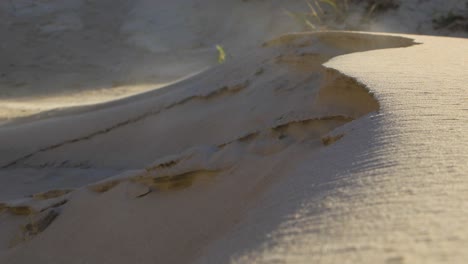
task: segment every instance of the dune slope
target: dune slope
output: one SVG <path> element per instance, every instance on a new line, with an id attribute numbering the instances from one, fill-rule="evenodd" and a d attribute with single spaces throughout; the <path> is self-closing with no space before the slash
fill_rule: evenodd
<path id="1" fill-rule="evenodd" d="M 342 262 L 456 262 L 465 259 L 468 231 L 462 225 L 468 218 L 464 204 L 468 183 L 464 176 L 468 170 L 465 164 L 468 148 L 461 135 L 467 128 L 466 97 L 466 40 L 445 38 L 336 32 L 286 35 L 269 42 L 242 57 L 162 90 L 94 107 L 56 113 L 53 117 L 0 126 L 0 262 L 5 263 L 200 263 Z M 446 53 L 438 52 L 441 46 L 447 47 Z"/>

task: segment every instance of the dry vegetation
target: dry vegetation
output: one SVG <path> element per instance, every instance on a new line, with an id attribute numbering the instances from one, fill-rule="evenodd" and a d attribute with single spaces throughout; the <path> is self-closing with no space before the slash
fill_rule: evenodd
<path id="1" fill-rule="evenodd" d="M 372 20 L 375 15 L 389 10 L 398 8 L 400 4 L 398 0 L 367 0 L 363 1 L 351 0 L 313 0 L 307 2 L 308 10 L 304 12 L 293 12 L 288 10 L 287 13 L 299 23 L 302 25 L 305 30 L 343 29 L 352 30 L 360 30 L 365 29 L 366 25 Z M 361 9 L 364 5 L 364 10 Z"/>
<path id="2" fill-rule="evenodd" d="M 434 29 L 446 29 L 452 31 L 461 31 L 468 32 L 468 2 L 467 2 L 464 10 L 456 11 L 451 11 L 446 14 L 437 16 L 432 20 Z"/>
<path id="3" fill-rule="evenodd" d="M 400 0 L 310 0 L 306 2 L 308 7 L 306 11 L 294 12 L 289 10 L 285 11 L 305 29 L 314 31 L 321 30 L 368 30 L 371 23 L 375 22 L 379 15 L 392 10 L 398 10 L 401 4 Z M 446 30 L 454 32 L 468 32 L 468 2 L 463 10 L 452 10 L 446 13 L 436 15 L 432 20 L 432 26 L 434 30 Z"/>

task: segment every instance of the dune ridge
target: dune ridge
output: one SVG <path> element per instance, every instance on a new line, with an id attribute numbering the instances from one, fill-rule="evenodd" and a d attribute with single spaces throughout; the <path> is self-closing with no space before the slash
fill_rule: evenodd
<path id="1" fill-rule="evenodd" d="M 7 126 L 0 130 L 2 151 L 2 169 L 12 173 L 26 169 L 39 170 L 48 169 L 58 171 L 50 180 L 49 188 L 30 193 L 31 198 L 2 202 L 4 215 L 26 215 L 15 219 L 16 227 L 4 228 L 3 257 L 13 263 L 33 257 L 40 262 L 60 261 L 65 256 L 97 262 L 116 261 L 121 264 L 137 257 L 128 250 L 144 250 L 141 262 L 162 261 L 166 263 L 179 263 L 193 260 L 204 246 L 233 228 L 261 195 L 279 177 L 276 170 L 285 172 L 295 163 L 292 159 L 304 151 L 314 153 L 346 137 L 346 133 L 331 133 L 334 129 L 379 109 L 379 104 L 362 83 L 335 70 L 323 67 L 322 63 L 337 55 L 382 48 L 408 47 L 414 43 L 410 39 L 357 33 L 330 32 L 312 34 L 293 34 L 265 43 L 255 56 L 250 55 L 209 71 L 178 88 L 169 86 L 164 94 L 117 103 L 95 111 L 53 117 L 22 124 Z M 122 173 L 96 182 L 90 181 L 81 187 L 69 189 L 52 182 L 68 169 L 78 168 L 91 172 L 102 169 L 116 169 Z M 97 256 L 86 241 L 97 232 L 101 233 L 100 250 L 106 251 L 105 240 L 117 235 L 141 234 L 118 240 L 125 255 L 114 256 Z M 106 232 L 95 222 L 106 221 L 106 215 L 112 217 L 113 223 Z M 77 234 L 68 226 L 78 220 L 82 230 Z M 53 137 L 51 131 L 71 131 L 61 134 L 62 142 Z M 114 221 L 118 217 L 123 217 L 132 223 L 130 227 L 123 227 L 124 222 Z M 122 215 L 132 211 L 139 212 L 138 220 Z M 150 252 L 148 247 L 137 249 L 149 241 L 157 251 Z M 96 130 L 96 120 L 102 120 L 108 125 Z M 48 248 L 60 247 L 64 252 L 57 254 L 50 252 Z M 183 254 L 178 254 L 181 243 L 185 245 Z M 23 226 L 19 241 L 17 227 Z M 151 232 L 141 220 L 152 225 Z M 27 140 L 30 134 L 35 134 L 34 140 Z M 32 214 L 36 220 L 27 223 Z M 62 246 L 74 249 L 74 254 Z M 80 133 L 73 133 L 75 126 Z"/>
<path id="2" fill-rule="evenodd" d="M 386 263 L 449 260 L 458 264 L 467 254 L 460 250 L 468 238 L 466 231 L 459 224 L 468 215 L 461 209 L 465 185 L 463 159 L 467 151 L 463 144 L 447 148 L 445 133 L 455 138 L 464 127 L 462 103 L 455 103 L 449 110 L 438 107 L 461 99 L 463 79 L 453 77 L 450 91 L 438 91 L 434 86 L 449 72 L 456 77 L 467 67 L 458 53 L 466 49 L 461 40 L 418 36 L 393 36 L 352 32 L 291 33 L 268 42 L 251 53 L 160 91 L 101 105 L 92 111 L 86 108 L 60 113 L 48 118 L 0 127 L 0 190 L 8 199 L 0 197 L 0 261 L 7 263 L 83 263 L 269 263 L 273 262 L 302 263 L 309 261 L 332 264 L 341 261 Z M 452 64 L 439 72 L 432 70 L 426 54 L 431 53 L 443 44 L 451 48 Z M 426 124 L 435 119 L 454 128 L 451 132 L 429 133 Z M 443 153 L 450 159 L 444 168 L 433 165 L 434 157 Z M 436 182 L 441 175 L 447 181 L 458 184 L 449 190 Z M 454 205 L 428 199 L 432 193 L 447 199 Z M 422 94 L 441 104 L 427 105 Z M 9 182 L 2 174 L 14 175 L 18 182 Z M 445 59 L 443 55 L 429 58 L 440 62 Z M 421 89 L 421 80 L 425 80 L 426 90 Z M 6 196 L 8 188 L 17 191 Z M 446 222 L 454 228 L 442 228 Z"/>

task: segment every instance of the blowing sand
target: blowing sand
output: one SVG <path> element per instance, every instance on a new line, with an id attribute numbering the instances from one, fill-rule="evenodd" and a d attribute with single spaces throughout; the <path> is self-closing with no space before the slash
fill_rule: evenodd
<path id="1" fill-rule="evenodd" d="M 230 15 L 221 12 L 215 1 L 169 1 L 155 10 L 153 1 L 39 1 L 22 0 L 17 2 L 5 1 L 0 4 L 0 14 L 10 22 L 0 25 L 0 33 L 11 34 L 4 44 L 0 70 L 13 74 L 1 77 L 0 123 L 0 263 L 305 263 L 465 263 L 468 258 L 468 164 L 468 145 L 465 134 L 468 129 L 468 40 L 459 38 L 335 31 L 285 34 L 266 42 L 261 40 L 294 29 L 294 25 L 272 16 L 252 15 L 259 10 L 268 13 L 282 12 L 280 1 L 243 1 L 241 6 L 230 1 L 223 2 Z M 219 42 L 229 53 L 228 62 L 216 66 L 216 47 Z M 182 16 L 192 12 L 188 29 L 171 18 Z M 113 7 L 105 17 L 93 7 Z M 23 46 L 22 53 L 14 53 L 15 45 Z M 41 23 L 31 28 L 31 16 Z M 414 0 L 403 5 L 406 9 Z"/>
<path id="2" fill-rule="evenodd" d="M 286 35 L 266 43 L 249 54 L 179 83 L 138 96 L 88 108 L 78 108 L 33 120 L 8 123 L 0 128 L 0 211 L 0 262 L 5 263 L 284 263 L 334 263 L 338 262 L 395 263 L 461 263 L 467 258 L 468 232 L 464 224 L 468 219 L 465 201 L 468 183 L 466 179 L 468 147 L 462 133 L 467 130 L 466 94 L 467 40 L 405 35 L 397 36 L 357 33 L 325 32 L 323 33 Z"/>
<path id="3" fill-rule="evenodd" d="M 167 1 L 139 0 L 135 1 L 113 0 L 88 1 L 84 0 L 6 0 L 0 2 L 0 34 L 2 38 L 0 51 L 0 122 L 59 108 L 107 102 L 160 87 L 202 71 L 217 64 L 216 44 L 223 45 L 228 52 L 229 58 L 242 54 L 244 50 L 258 45 L 263 41 L 279 34 L 298 30 L 296 23 L 285 14 L 282 1 L 222 1 L 214 0 L 192 1 L 181 0 Z M 305 6 L 302 1 L 295 0 L 294 6 Z"/>
<path id="4" fill-rule="evenodd" d="M 0 123 L 41 113 L 47 115 L 58 109 L 108 102 L 162 87 L 217 65 L 217 45 L 223 46 L 227 53 L 227 60 L 244 56 L 246 50 L 253 49 L 265 41 L 286 33 L 310 29 L 288 15 L 290 11 L 303 15 L 310 11 L 307 1 L 301 0 L 247 0 L 177 0 L 165 1 L 143 0 L 102 0 L 98 1 L 80 0 L 5 0 L 0 2 L 0 34 L 2 38 L 0 45 Z M 337 0 L 338 3 L 349 2 L 349 9 L 343 12 L 346 16 L 335 21 L 328 16 L 325 28 L 332 29 L 387 32 L 468 37 L 468 5 L 462 0 L 361 0 Z M 338 13 L 323 1 L 319 1 L 324 11 L 332 17 Z M 375 3 L 381 3 L 368 23 L 369 8 Z"/>

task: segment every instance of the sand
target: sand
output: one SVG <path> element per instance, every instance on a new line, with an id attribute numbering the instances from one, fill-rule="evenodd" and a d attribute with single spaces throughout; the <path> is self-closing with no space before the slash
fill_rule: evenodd
<path id="1" fill-rule="evenodd" d="M 0 26 L 12 40 L 3 51 L 0 69 L 7 69 L 11 60 L 20 61 L 12 77 L 2 83 L 0 138 L 0 263 L 406 263 L 464 263 L 468 257 L 468 196 L 468 144 L 464 136 L 468 130 L 468 39 L 397 34 L 333 31 L 310 33 L 288 33 L 264 42 L 265 38 L 289 31 L 293 24 L 275 27 L 282 20 L 272 16 L 253 15 L 244 11 L 283 12 L 278 1 L 247 1 L 241 5 L 226 1 L 224 8 L 233 10 L 228 17 L 210 0 L 195 2 L 188 6 L 184 1 L 165 2 L 155 11 L 153 1 L 136 1 L 127 5 L 125 1 L 42 1 L 37 6 L 31 1 L 22 0 L 13 4 L 9 1 L 1 2 L 0 11 L 12 22 Z M 185 15 L 189 7 L 194 10 L 189 29 L 175 23 L 160 27 L 174 15 Z M 230 55 L 225 64 L 217 65 L 215 46 L 222 43 Z M 30 52 L 48 51 L 55 42 L 57 56 L 33 57 Z M 110 18 L 94 12 L 90 5 L 102 5 L 97 10 L 113 7 Z M 24 54 L 12 53 L 15 41 L 28 44 Z M 32 16 L 39 16 L 39 28 L 27 26 Z M 10 87 L 19 80 L 27 80 L 16 90 Z M 252 23 L 257 26 L 245 32 L 241 28 Z M 77 40 L 77 30 L 90 39 Z M 83 47 L 93 47 L 83 59 Z M 40 66 L 32 67 L 29 60 L 35 61 Z M 226 21 L 215 27 L 214 21 Z"/>
<path id="2" fill-rule="evenodd" d="M 115 0 L 86 1 L 82 0 L 6 0 L 0 2 L 0 33 L 2 37 L 0 54 L 0 122 L 55 109 L 107 102 L 161 87 L 202 71 L 217 64 L 217 54 L 216 45 L 222 45 L 228 54 L 228 59 L 242 54 L 244 50 L 259 45 L 263 41 L 283 33 L 295 31 L 301 28 L 285 13 L 283 1 L 228 1 L 208 0 L 188 2 L 184 0 L 166 1 L 140 0 L 135 1 Z M 307 7 L 303 1 L 294 0 L 292 6 Z"/>
<path id="3" fill-rule="evenodd" d="M 286 33 L 309 29 L 287 14 L 293 12 L 304 15 L 310 10 L 306 0 L 270 0 L 266 1 L 252 0 L 200 0 L 194 1 L 180 0 L 164 1 L 142 0 L 103 0 L 97 1 L 76 0 L 6 0 L 0 2 L 0 34 L 2 38 L 0 47 L 0 124 L 10 120 L 65 108 L 108 102 L 165 86 L 202 71 L 217 64 L 216 44 L 224 47 L 228 60 L 243 56 L 246 50 L 253 49 L 265 41 Z M 432 0 L 428 1 L 412 0 L 379 0 L 349 1 L 349 9 L 343 13 L 348 14 L 340 25 L 328 20 L 325 28 L 331 29 L 354 30 L 468 37 L 466 27 L 468 19 L 466 1 L 454 0 Z M 461 16 L 465 19 L 437 27 L 432 20 L 444 20 L 451 13 L 452 17 Z M 369 6 L 376 1 L 384 5 L 373 14 L 370 23 L 361 23 L 368 18 Z M 322 9 L 332 15 L 337 13 L 327 3 L 321 2 Z"/>
<path id="4" fill-rule="evenodd" d="M 139 96 L 110 103 L 56 114 L 52 117 L 7 124 L 0 128 L 1 164 L 1 248 L 0 259 L 2 263 L 231 263 L 311 262 L 327 263 L 346 262 L 389 263 L 462 263 L 467 256 L 465 249 L 468 242 L 466 200 L 467 146 L 462 133 L 467 130 L 466 95 L 466 40 L 462 39 L 405 35 L 395 36 L 361 33 L 326 32 L 287 35 L 266 43 L 250 54 L 174 85 Z"/>

